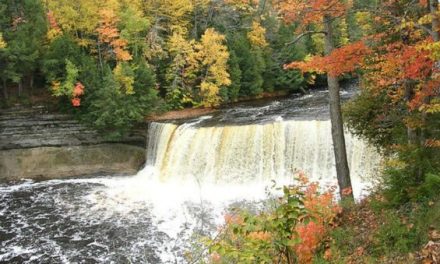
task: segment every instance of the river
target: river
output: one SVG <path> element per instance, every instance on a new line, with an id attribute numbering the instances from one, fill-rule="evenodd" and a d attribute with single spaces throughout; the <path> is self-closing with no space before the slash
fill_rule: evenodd
<path id="1" fill-rule="evenodd" d="M 279 184 L 292 183 L 294 173 L 299 170 L 306 172 L 312 180 L 318 181 L 324 186 L 336 185 L 336 179 L 327 104 L 328 96 L 327 91 L 316 91 L 308 95 L 277 100 L 238 104 L 232 108 L 219 111 L 213 115 L 182 121 L 162 123 L 151 123 L 148 130 L 147 163 L 137 175 L 116 177 L 107 176 L 35 182 L 30 180 L 0 186 L 0 263 L 185 263 L 184 256 L 186 251 L 191 250 L 194 234 L 215 235 L 216 227 L 222 224 L 224 214 L 228 207 L 237 203 L 258 205 L 265 197 L 265 189 L 275 181 Z M 373 184 L 371 176 L 375 174 L 380 158 L 376 151 L 364 142 L 346 132 L 348 156 L 355 197 L 358 199 L 368 193 Z M 352 88 L 341 92 L 344 99 L 352 97 L 356 90 Z"/>

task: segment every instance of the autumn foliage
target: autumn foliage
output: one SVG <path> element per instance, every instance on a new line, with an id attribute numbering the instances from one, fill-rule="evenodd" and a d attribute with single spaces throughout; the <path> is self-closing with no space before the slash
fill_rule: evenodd
<path id="1" fill-rule="evenodd" d="M 279 10 L 283 13 L 283 18 L 287 21 L 294 21 L 301 20 L 303 26 L 313 23 L 322 22 L 324 16 L 330 16 L 335 17 L 343 15 L 347 8 L 347 5 L 343 1 L 337 0 L 279 0 L 278 2 Z"/>
<path id="2" fill-rule="evenodd" d="M 57 21 L 56 20 L 54 13 L 52 11 L 48 11 L 47 14 L 47 18 L 50 28 L 47 34 L 49 40 L 54 38 L 62 33 L 62 31 Z"/>
<path id="3" fill-rule="evenodd" d="M 295 62 L 290 63 L 285 66 L 286 69 L 299 69 L 303 72 L 309 72 L 328 73 L 328 74 L 336 77 L 346 73 L 350 73 L 359 68 L 366 57 L 372 52 L 371 49 L 366 46 L 363 41 L 359 41 L 354 43 L 344 46 L 331 52 L 331 54 L 327 56 L 314 56 L 305 61 Z"/>
<path id="4" fill-rule="evenodd" d="M 284 186 L 283 190 L 284 196 L 274 198 L 275 208 L 263 211 L 258 214 L 243 211 L 239 211 L 225 215 L 225 226 L 221 228 L 218 239 L 208 241 L 211 251 L 210 262 L 216 263 L 311 263 L 314 255 L 326 236 L 336 217 L 342 210 L 335 202 L 333 188 L 325 192 L 320 192 L 318 183 L 309 183 L 305 175 L 300 175 L 296 186 Z"/>
<path id="5" fill-rule="evenodd" d="M 303 61 L 295 61 L 285 65 L 285 69 L 298 69 L 303 72 L 312 72 L 337 77 L 346 74 L 359 74 L 364 89 L 375 96 L 386 94 L 388 103 L 382 106 L 385 114 L 377 117 L 382 120 L 391 111 L 395 111 L 403 105 L 406 109 L 400 120 L 408 130 L 409 141 L 413 143 L 421 142 L 420 146 L 424 146 L 428 133 L 427 121 L 429 116 L 440 112 L 440 80 L 439 63 L 440 59 L 439 14 L 437 1 L 415 1 L 407 3 L 403 1 L 383 1 L 377 7 L 355 9 L 351 1 L 323 0 L 306 1 L 300 0 L 279 1 L 280 11 L 286 21 L 300 23 L 304 26 L 298 28 L 297 34 L 300 38 L 310 34 L 330 35 L 332 26 L 343 26 L 344 19 L 349 16 L 347 11 L 354 12 L 365 30 L 359 40 L 348 43 L 344 41 L 335 44 L 335 39 L 327 40 L 331 47 L 327 46 L 326 54 L 319 53 L 309 56 Z M 435 142 L 436 138 L 431 138 L 429 142 Z M 312 30 L 304 25 L 311 25 Z M 407 10 L 418 10 L 412 13 Z M 326 25 L 326 30 L 320 30 Z M 416 139 L 419 135 L 423 138 Z"/>
<path id="6" fill-rule="evenodd" d="M 71 101 L 73 106 L 76 107 L 80 106 L 80 102 L 81 102 L 80 96 L 84 94 L 84 88 L 85 88 L 81 82 L 77 82 L 75 85 L 74 89 L 73 87 L 73 91 L 72 95 L 73 97 Z"/>
<path id="7" fill-rule="evenodd" d="M 104 43 L 108 43 L 112 48 L 117 60 L 124 61 L 128 61 L 132 59 L 132 57 L 126 49 L 128 43 L 125 39 L 121 38 L 118 30 L 116 24 L 118 22 L 118 18 L 113 10 L 108 9 L 100 10 L 101 23 L 97 31 L 99 35 L 100 40 Z"/>

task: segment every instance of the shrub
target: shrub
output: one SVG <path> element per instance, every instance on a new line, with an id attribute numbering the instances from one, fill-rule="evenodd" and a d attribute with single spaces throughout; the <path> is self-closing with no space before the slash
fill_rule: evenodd
<path id="1" fill-rule="evenodd" d="M 300 175 L 298 185 L 282 187 L 283 194 L 281 197 L 273 196 L 271 200 L 275 205 L 272 209 L 264 210 L 259 213 L 253 213 L 246 211 L 238 210 L 233 214 L 225 215 L 225 224 L 216 239 L 207 239 L 211 256 L 209 262 L 216 263 L 310 263 L 316 250 L 327 234 L 328 228 L 340 211 L 340 207 L 334 203 L 333 189 L 323 193 L 319 192 L 319 186 L 315 183 L 308 183 L 304 176 Z"/>

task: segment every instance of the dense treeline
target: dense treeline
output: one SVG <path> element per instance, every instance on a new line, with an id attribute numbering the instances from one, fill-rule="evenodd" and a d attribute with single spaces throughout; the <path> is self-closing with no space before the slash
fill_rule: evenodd
<path id="1" fill-rule="evenodd" d="M 338 78 L 357 73 L 361 80 L 362 94 L 346 107 L 346 122 L 354 133 L 364 136 L 390 157 L 387 167 L 391 189 L 400 194 L 392 196 L 396 203 L 425 195 L 427 186 L 439 186 L 439 142 L 439 83 L 438 62 L 440 58 L 438 5 L 437 1 L 353 1 L 319 0 L 309 1 L 177 0 L 112 0 L 80 0 L 75 2 L 64 0 L 7 0 L 0 3 L 0 76 L 5 102 L 11 96 L 29 96 L 39 87 L 43 87 L 79 116 L 99 128 L 112 128 L 119 134 L 151 112 L 189 107 L 214 106 L 243 97 L 258 96 L 265 92 L 280 90 L 298 91 L 314 80 L 316 73 L 327 73 L 330 88 L 335 86 Z"/>
<path id="2" fill-rule="evenodd" d="M 382 180 L 379 188 L 359 205 L 352 204 L 349 199 L 341 199 L 345 214 L 340 227 L 335 227 L 333 217 L 324 210 L 333 208 L 321 197 L 311 195 L 308 187 L 290 192 L 290 186 L 283 187 L 284 197 L 277 197 L 275 206 L 257 214 L 245 211 L 240 211 L 228 219 L 218 239 L 210 241 L 211 263 L 371 263 L 437 263 L 440 252 L 440 195 L 440 34 L 440 13 L 438 0 L 386 0 L 382 1 L 302 0 L 279 0 L 279 9 L 285 20 L 297 24 L 295 42 L 304 36 L 324 36 L 324 52 L 318 52 L 302 61 L 294 61 L 285 67 L 315 73 L 327 73 L 333 140 L 337 166 L 343 167 L 345 149 L 339 100 L 339 79 L 346 75 L 356 73 L 360 80 L 360 95 L 344 106 L 345 124 L 351 132 L 368 140 L 383 156 L 382 171 L 378 171 L 378 180 Z M 338 171 L 339 188 L 351 186 L 347 167 Z M 350 193 L 348 188 L 340 190 L 341 198 Z"/>
<path id="3" fill-rule="evenodd" d="M 305 87 L 306 82 L 298 70 L 285 71 L 282 65 L 293 60 L 302 58 L 319 47 L 319 40 L 306 42 L 294 46 L 285 44 L 291 40 L 295 25 L 285 23 L 279 19 L 270 1 L 260 4 L 255 1 L 212 1 L 208 0 L 148 1 L 133 0 L 97 1 L 84 0 L 76 1 L 7 0 L 0 3 L 0 76 L 2 83 L 3 97 L 7 103 L 11 98 L 32 96 L 35 90 L 44 87 L 61 100 L 65 106 L 72 105 L 82 118 L 90 121 L 98 127 L 126 128 L 152 111 L 202 106 L 216 106 L 223 102 L 234 101 L 241 97 L 258 96 L 265 92 L 280 90 L 297 91 Z"/>

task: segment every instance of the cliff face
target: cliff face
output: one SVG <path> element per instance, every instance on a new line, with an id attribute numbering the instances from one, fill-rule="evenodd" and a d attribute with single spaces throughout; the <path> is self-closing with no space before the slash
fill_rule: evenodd
<path id="1" fill-rule="evenodd" d="M 121 175 L 128 174 L 134 174 L 145 163 L 145 138 L 140 134 L 133 134 L 117 142 L 112 142 L 99 135 L 97 131 L 87 127 L 67 115 L 45 113 L 43 108 L 34 108 L 30 109 L 13 109 L 0 112 L 0 182 L 27 178 L 42 179 L 67 177 L 94 174 L 117 174 Z"/>
<path id="2" fill-rule="evenodd" d="M 13 149 L 0 151 L 0 182 L 15 180 L 19 180 L 23 178 L 40 179 L 50 179 L 97 174 L 106 175 L 134 175 L 145 161 L 144 149 L 138 147 L 124 144 L 104 144 L 92 145 L 53 147 L 41 147 L 22 149 Z"/>

